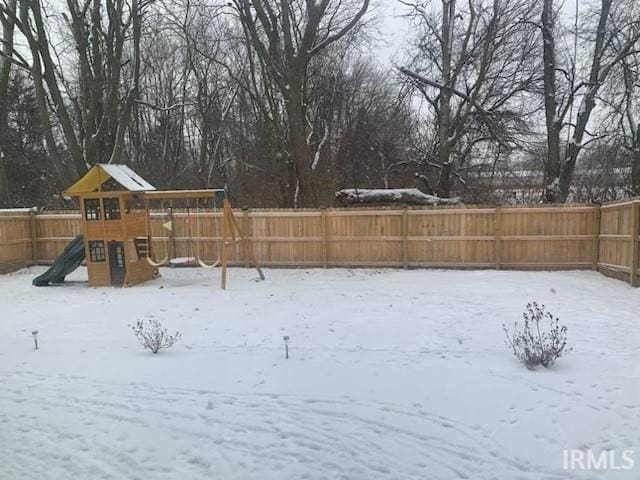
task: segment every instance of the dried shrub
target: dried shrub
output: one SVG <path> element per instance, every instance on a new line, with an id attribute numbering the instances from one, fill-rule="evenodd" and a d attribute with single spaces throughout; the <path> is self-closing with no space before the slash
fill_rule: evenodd
<path id="1" fill-rule="evenodd" d="M 505 324 L 503 326 L 506 336 L 506 345 L 514 354 L 518 360 L 531 370 L 540 365 L 547 368 L 552 366 L 556 360 L 573 350 L 567 347 L 567 327 L 559 325 L 559 319 L 545 310 L 545 306 L 533 302 L 528 304 L 523 315 L 524 323 L 520 329 L 518 322 L 514 322 L 514 330 L 510 333 Z M 548 328 L 544 327 L 548 322 Z"/>
<path id="2" fill-rule="evenodd" d="M 177 332 L 173 335 L 169 335 L 166 328 L 163 328 L 160 322 L 155 319 L 147 319 L 146 321 L 142 320 L 138 320 L 135 325 L 131 326 L 133 332 L 141 345 L 146 349 L 150 349 L 152 353 L 157 354 L 159 350 L 171 348 L 181 337 L 181 333 Z"/>

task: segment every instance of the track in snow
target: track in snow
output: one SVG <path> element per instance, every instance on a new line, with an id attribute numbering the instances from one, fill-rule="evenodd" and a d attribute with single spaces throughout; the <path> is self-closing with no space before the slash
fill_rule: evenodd
<path id="1" fill-rule="evenodd" d="M 0 412 L 12 411 L 11 415 L 0 413 L 1 442 L 14 448 L 0 450 L 0 462 L 8 478 L 90 478 L 94 479 L 179 478 L 343 478 L 347 479 L 492 478 L 494 472 L 507 470 L 511 479 L 539 479 L 541 472 L 524 463 L 505 457 L 491 440 L 490 432 L 464 426 L 450 419 L 431 414 L 420 405 L 410 411 L 386 403 L 368 403 L 345 397 L 334 399 L 286 395 L 218 393 L 200 390 L 162 389 L 139 383 L 124 385 L 91 382 L 83 378 L 60 375 L 50 379 L 27 371 L 3 375 L 0 380 L 6 387 L 0 394 Z M 563 478 L 546 471 L 545 478 Z"/>

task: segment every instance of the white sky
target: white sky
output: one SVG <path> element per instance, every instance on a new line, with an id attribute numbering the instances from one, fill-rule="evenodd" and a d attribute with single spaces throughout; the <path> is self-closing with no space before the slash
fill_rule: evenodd
<path id="1" fill-rule="evenodd" d="M 402 15 L 408 11 L 407 7 L 401 4 L 396 0 L 378 0 L 376 7 L 381 15 L 380 31 L 382 36 L 381 43 L 377 49 L 377 55 L 383 64 L 388 64 L 392 62 L 394 57 L 403 47 L 407 47 L 411 34 L 408 21 Z M 584 9 L 585 0 L 570 0 L 560 1 L 556 0 L 558 8 L 560 8 L 563 21 L 572 24 L 574 19 L 576 4 L 579 2 Z M 440 0 L 433 0 L 434 5 L 438 4 Z"/>
<path id="2" fill-rule="evenodd" d="M 383 43 L 379 46 L 378 56 L 383 63 L 391 63 L 393 58 L 407 43 L 409 32 L 408 22 L 401 16 L 403 12 L 406 12 L 406 8 L 394 0 L 382 0 L 380 4 L 380 10 L 382 14 L 380 29 L 383 35 Z"/>
<path id="3" fill-rule="evenodd" d="M 374 47 L 373 55 L 378 58 L 383 66 L 390 66 L 395 61 L 402 62 L 402 50 L 408 48 L 410 40 L 414 34 L 411 30 L 409 22 L 403 15 L 410 9 L 396 0 L 373 0 L 372 4 L 378 19 L 379 40 Z M 556 1 L 566 22 L 572 23 L 577 1 L 583 4 L 590 0 L 557 0 Z M 62 6 L 65 0 L 49 0 L 45 3 L 52 7 Z M 435 8 L 440 4 L 440 0 L 431 0 Z M 17 38 L 18 47 L 22 45 L 21 38 Z"/>

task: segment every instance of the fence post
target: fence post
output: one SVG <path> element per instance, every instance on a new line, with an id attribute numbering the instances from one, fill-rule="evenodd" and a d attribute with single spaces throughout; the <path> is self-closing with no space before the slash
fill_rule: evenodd
<path id="1" fill-rule="evenodd" d="M 593 250 L 593 261 L 592 270 L 596 271 L 598 270 L 599 256 L 599 243 L 601 224 L 601 210 L 600 205 L 594 205 L 593 240 L 592 248 Z"/>
<path id="2" fill-rule="evenodd" d="M 494 229 L 495 241 L 494 245 L 495 255 L 495 269 L 500 270 L 502 261 L 501 246 L 502 242 L 501 238 L 503 225 L 502 224 L 502 207 L 498 205 L 495 207 L 494 220 Z"/>
<path id="3" fill-rule="evenodd" d="M 249 210 L 246 206 L 242 208 L 243 216 L 243 225 L 244 235 L 246 239 L 251 238 L 252 234 L 251 221 L 249 215 Z M 249 244 L 249 240 L 243 240 L 243 254 L 245 262 L 245 267 L 249 268 L 251 265 L 250 257 L 248 249 L 253 247 Z"/>
<path id="4" fill-rule="evenodd" d="M 408 209 L 405 207 L 402 212 L 401 223 L 402 221 L 401 227 L 402 249 L 402 262 L 403 268 L 408 269 Z"/>
<path id="5" fill-rule="evenodd" d="M 36 215 L 37 211 L 36 206 L 30 210 L 29 215 L 30 228 L 31 246 L 31 261 L 33 265 L 37 265 L 39 258 L 39 254 L 37 232 L 37 223 Z"/>
<path id="6" fill-rule="evenodd" d="M 639 243 L 638 245 L 640 221 L 639 215 L 640 211 L 640 202 L 636 200 L 632 203 L 631 207 L 632 219 L 631 223 L 632 227 L 632 243 L 631 247 L 632 249 L 630 275 L 630 285 L 634 288 L 637 284 L 637 277 L 639 254 Z"/>
<path id="7" fill-rule="evenodd" d="M 328 268 L 328 242 L 327 215 L 327 211 L 326 207 L 322 207 L 320 217 L 321 215 L 321 240 L 322 260 L 324 268 Z"/>

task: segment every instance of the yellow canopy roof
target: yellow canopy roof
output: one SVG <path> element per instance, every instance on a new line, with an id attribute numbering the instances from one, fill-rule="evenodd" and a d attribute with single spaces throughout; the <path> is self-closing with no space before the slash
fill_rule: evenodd
<path id="1" fill-rule="evenodd" d="M 137 192 L 157 190 L 155 188 L 126 165 L 104 164 L 97 164 L 90 168 L 88 172 L 65 191 L 63 195 L 74 196 L 94 192 L 105 182 L 111 178 L 123 186 L 125 190 Z"/>

